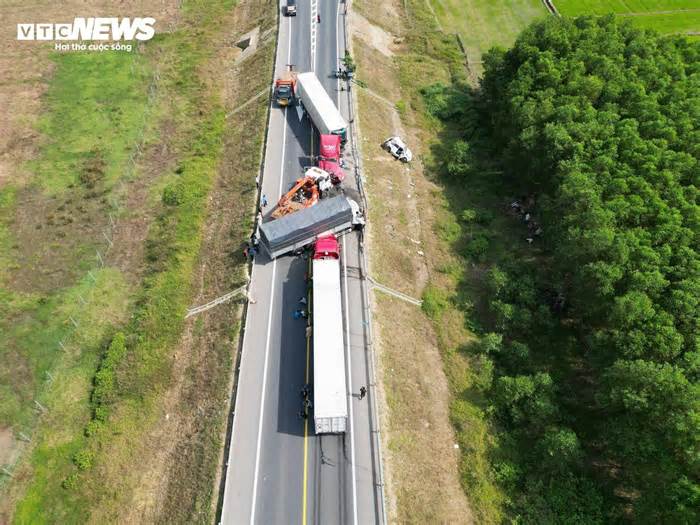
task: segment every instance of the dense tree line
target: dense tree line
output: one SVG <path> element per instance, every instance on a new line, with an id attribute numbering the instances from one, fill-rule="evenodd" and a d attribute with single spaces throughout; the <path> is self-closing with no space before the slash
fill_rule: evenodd
<path id="1" fill-rule="evenodd" d="M 469 109 L 440 116 L 462 120 L 465 140 L 455 143 L 445 169 L 452 176 L 468 176 L 474 157 L 470 144 L 477 109 L 480 129 L 488 129 L 487 146 L 503 167 L 502 183 L 512 188 L 512 195 L 532 195 L 530 209 L 542 227 L 541 254 L 536 262 L 512 260 L 488 271 L 491 319 L 477 352 L 495 368 L 487 391 L 495 419 L 504 430 L 500 457 L 494 457 L 494 476 L 512 492 L 511 511 L 523 522 L 586 523 L 620 521 L 700 524 L 700 192 L 700 43 L 637 29 L 612 17 L 568 19 L 550 18 L 528 27 L 509 51 L 494 49 L 485 56 L 485 75 Z M 428 96 L 440 112 L 448 107 L 438 96 Z"/>

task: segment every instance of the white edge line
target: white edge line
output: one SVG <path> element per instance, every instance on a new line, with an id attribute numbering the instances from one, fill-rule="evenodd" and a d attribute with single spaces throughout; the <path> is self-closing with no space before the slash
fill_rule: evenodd
<path id="1" fill-rule="evenodd" d="M 350 420 L 351 471 L 352 473 L 352 489 L 353 511 L 353 523 L 357 525 L 358 521 L 357 510 L 356 475 L 354 438 L 354 418 L 352 398 L 352 373 L 350 349 L 349 316 L 347 272 L 345 235 L 342 237 L 343 257 L 343 272 L 345 292 L 345 323 L 347 368 L 347 387 L 350 394 L 348 400 Z"/>
<path id="2" fill-rule="evenodd" d="M 270 344 L 271 320 L 272 311 L 274 300 L 274 283 L 276 271 L 276 260 L 273 260 L 273 266 L 270 293 L 270 302 L 268 314 L 268 320 L 265 351 L 264 366 L 262 385 L 262 391 L 260 407 L 260 413 L 257 439 L 255 463 L 252 501 L 251 508 L 250 523 L 253 524 L 255 517 L 257 489 L 259 469 L 259 464 L 261 448 L 261 436 L 264 417 L 264 408 L 268 367 L 269 350 Z"/>
<path id="3" fill-rule="evenodd" d="M 261 438 L 264 415 L 266 384 L 268 368 L 269 349 L 270 345 L 271 320 L 274 297 L 274 289 L 277 259 L 273 259 L 273 267 L 270 291 L 270 304 L 268 314 L 268 322 L 266 340 L 264 366 L 261 401 L 260 408 L 260 415 L 257 440 L 251 511 L 250 520 L 250 524 L 253 525 L 255 518 L 260 455 L 261 447 Z M 284 161 L 286 146 L 287 124 L 287 107 L 285 106 L 283 110 L 283 128 L 282 145 L 280 169 L 280 180 L 278 192 L 278 196 L 281 195 L 284 171 Z M 291 58 L 291 22 L 290 20 L 288 34 L 288 52 L 287 63 L 289 63 Z"/>
<path id="4" fill-rule="evenodd" d="M 311 68 L 313 72 L 316 72 L 316 61 L 317 39 L 317 28 L 318 4 L 316 0 L 311 0 L 310 9 L 311 7 L 310 39 Z"/>

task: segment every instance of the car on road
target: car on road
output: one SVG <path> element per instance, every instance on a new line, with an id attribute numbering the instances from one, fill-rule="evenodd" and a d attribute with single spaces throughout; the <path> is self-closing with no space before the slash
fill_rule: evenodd
<path id="1" fill-rule="evenodd" d="M 412 159 L 412 152 L 407 146 L 401 138 L 397 136 L 393 136 L 384 141 L 381 146 L 382 148 L 393 155 L 397 159 L 403 162 L 410 162 Z"/>
<path id="2" fill-rule="evenodd" d="M 285 15 L 288 16 L 296 16 L 297 12 L 296 0 L 287 0 L 287 3 L 285 7 Z"/>

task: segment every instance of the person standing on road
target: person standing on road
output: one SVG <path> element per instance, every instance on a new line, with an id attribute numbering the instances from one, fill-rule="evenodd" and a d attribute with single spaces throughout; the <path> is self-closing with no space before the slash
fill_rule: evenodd
<path id="1" fill-rule="evenodd" d="M 363 386 L 360 388 L 359 399 L 361 400 L 366 396 L 367 390 L 365 386 Z"/>
<path id="2" fill-rule="evenodd" d="M 263 194 L 261 200 L 262 206 L 263 208 L 267 206 L 268 202 L 267 198 L 265 194 Z"/>

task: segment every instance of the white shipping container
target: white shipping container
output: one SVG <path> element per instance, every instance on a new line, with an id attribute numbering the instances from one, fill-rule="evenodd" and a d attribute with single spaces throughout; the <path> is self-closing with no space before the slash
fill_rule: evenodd
<path id="1" fill-rule="evenodd" d="M 297 76 L 297 90 L 298 96 L 313 122 L 316 127 L 321 134 L 331 134 L 340 136 L 344 143 L 346 139 L 347 124 L 336 106 L 316 76 L 312 71 L 306 73 L 302 73 Z"/>
<path id="2" fill-rule="evenodd" d="M 313 347 L 314 381 L 314 408 L 315 430 L 317 434 L 328 433 L 342 433 L 346 431 L 347 419 L 347 397 L 341 299 L 340 272 L 339 261 L 335 259 L 314 259 L 312 263 L 313 295 Z"/>

